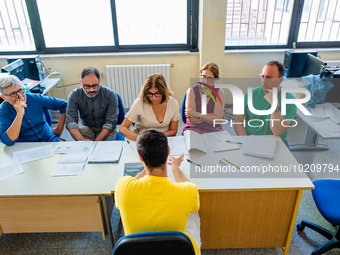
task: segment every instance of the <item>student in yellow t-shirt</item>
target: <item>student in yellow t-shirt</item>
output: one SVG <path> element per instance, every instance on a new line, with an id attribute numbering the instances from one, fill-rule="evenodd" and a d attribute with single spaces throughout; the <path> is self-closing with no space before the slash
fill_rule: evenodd
<path id="1" fill-rule="evenodd" d="M 198 215 L 199 205 L 199 196 L 197 188 L 195 184 L 190 183 L 179 167 L 183 159 L 183 154 L 177 158 L 170 156 L 170 164 L 177 183 L 172 182 L 167 176 L 167 158 L 170 153 L 166 135 L 161 131 L 154 129 L 149 129 L 144 131 L 138 136 L 137 145 L 138 154 L 145 167 L 135 178 L 128 176 L 122 177 L 119 181 L 115 190 L 115 198 L 116 206 L 120 211 L 125 233 L 126 235 L 134 233 L 149 231 L 178 231 L 187 234 L 193 244 L 196 255 L 200 254 L 200 219 Z"/>

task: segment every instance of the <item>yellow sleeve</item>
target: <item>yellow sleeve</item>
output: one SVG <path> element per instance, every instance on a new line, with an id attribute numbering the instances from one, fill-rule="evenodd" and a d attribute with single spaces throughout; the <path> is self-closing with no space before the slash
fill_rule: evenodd
<path id="1" fill-rule="evenodd" d="M 125 191 L 125 190 L 130 179 L 134 178 L 130 176 L 123 176 L 125 177 L 121 177 L 118 182 L 115 189 L 115 204 L 117 209 L 121 208 L 120 207 L 120 203 L 121 199 L 120 199 L 123 193 L 124 195 Z"/>

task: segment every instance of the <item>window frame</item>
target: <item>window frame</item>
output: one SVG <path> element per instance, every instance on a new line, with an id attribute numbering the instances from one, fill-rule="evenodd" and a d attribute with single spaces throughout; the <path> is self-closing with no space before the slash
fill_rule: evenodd
<path id="1" fill-rule="evenodd" d="M 76 53 L 103 53 L 126 52 L 136 52 L 159 51 L 187 51 L 194 52 L 198 51 L 198 0 L 187 0 L 187 43 L 181 44 L 154 44 L 150 45 L 146 44 L 140 45 L 119 45 L 119 38 L 117 22 L 116 9 L 115 0 L 110 0 L 112 19 L 114 40 L 115 46 L 92 46 L 70 47 L 51 47 L 47 48 L 45 43 L 42 26 L 39 13 L 37 2 L 36 0 L 25 0 L 28 14 L 31 25 L 34 42 L 36 49 L 35 51 L 3 51 L 0 55 L 21 55 L 44 54 L 53 54 Z"/>
<path id="2" fill-rule="evenodd" d="M 225 50 L 248 49 L 275 49 L 296 48 L 300 49 L 305 48 L 336 48 L 340 47 L 340 41 L 320 42 L 298 42 L 297 40 L 301 21 L 303 8 L 305 0 L 294 0 L 291 23 L 290 25 L 288 37 L 287 44 L 283 45 L 241 45 L 225 46 Z"/>

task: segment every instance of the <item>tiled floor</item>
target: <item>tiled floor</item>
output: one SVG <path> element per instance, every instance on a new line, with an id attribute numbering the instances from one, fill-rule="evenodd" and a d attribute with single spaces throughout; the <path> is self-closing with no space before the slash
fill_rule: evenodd
<path id="1" fill-rule="evenodd" d="M 101 233 L 40 233 L 38 234 L 3 234 L 0 238 L 0 255 L 25 254 L 99 254 L 111 254 L 107 240 L 102 240 Z M 306 151 L 292 152 L 299 163 L 306 164 L 317 163 L 340 164 L 340 140 L 330 140 L 326 142 L 330 149 L 327 151 Z M 310 229 L 306 228 L 303 232 L 299 233 L 294 230 L 289 251 L 289 255 L 300 255 L 309 254 L 318 247 L 328 240 Z M 320 214 L 315 205 L 310 191 L 304 191 L 296 222 L 298 223 L 303 219 L 319 224 L 329 229 L 334 229 Z M 282 254 L 281 248 L 261 248 L 259 249 L 232 249 L 210 250 L 202 250 L 202 255 L 272 255 L 277 255 Z M 303 122 L 298 119 L 299 125 L 289 130 L 288 143 L 300 143 L 304 142 L 307 128 Z M 123 233 L 118 214 L 115 210 L 111 219 L 115 239 L 117 240 Z M 317 175 L 310 172 L 308 175 L 312 180 L 327 177 L 327 174 Z M 340 254 L 340 249 L 335 249 L 325 254 L 331 255 Z M 72 139 L 66 130 L 62 137 L 68 140 Z M 179 128 L 179 134 L 183 126 L 182 122 Z M 227 129 L 232 134 L 234 130 Z"/>

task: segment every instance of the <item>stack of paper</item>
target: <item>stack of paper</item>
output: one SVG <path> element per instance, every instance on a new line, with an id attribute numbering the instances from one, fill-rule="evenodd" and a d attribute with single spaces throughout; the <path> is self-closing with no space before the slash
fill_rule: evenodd
<path id="1" fill-rule="evenodd" d="M 70 153 L 62 155 L 59 160 L 52 174 L 52 176 L 62 176 L 77 175 L 81 175 L 87 158 L 89 153 L 85 152 L 80 152 L 82 153 Z"/>
<path id="2" fill-rule="evenodd" d="M 276 150 L 277 144 L 277 140 L 278 139 L 274 138 L 259 136 L 249 136 L 248 139 L 247 143 L 245 146 L 244 154 L 261 157 L 270 158 L 274 158 Z"/>
<path id="3" fill-rule="evenodd" d="M 119 161 L 123 146 L 123 141 L 105 141 L 103 142 L 97 142 L 96 146 L 93 151 L 88 161 L 88 163 L 115 163 L 119 162 Z"/>

